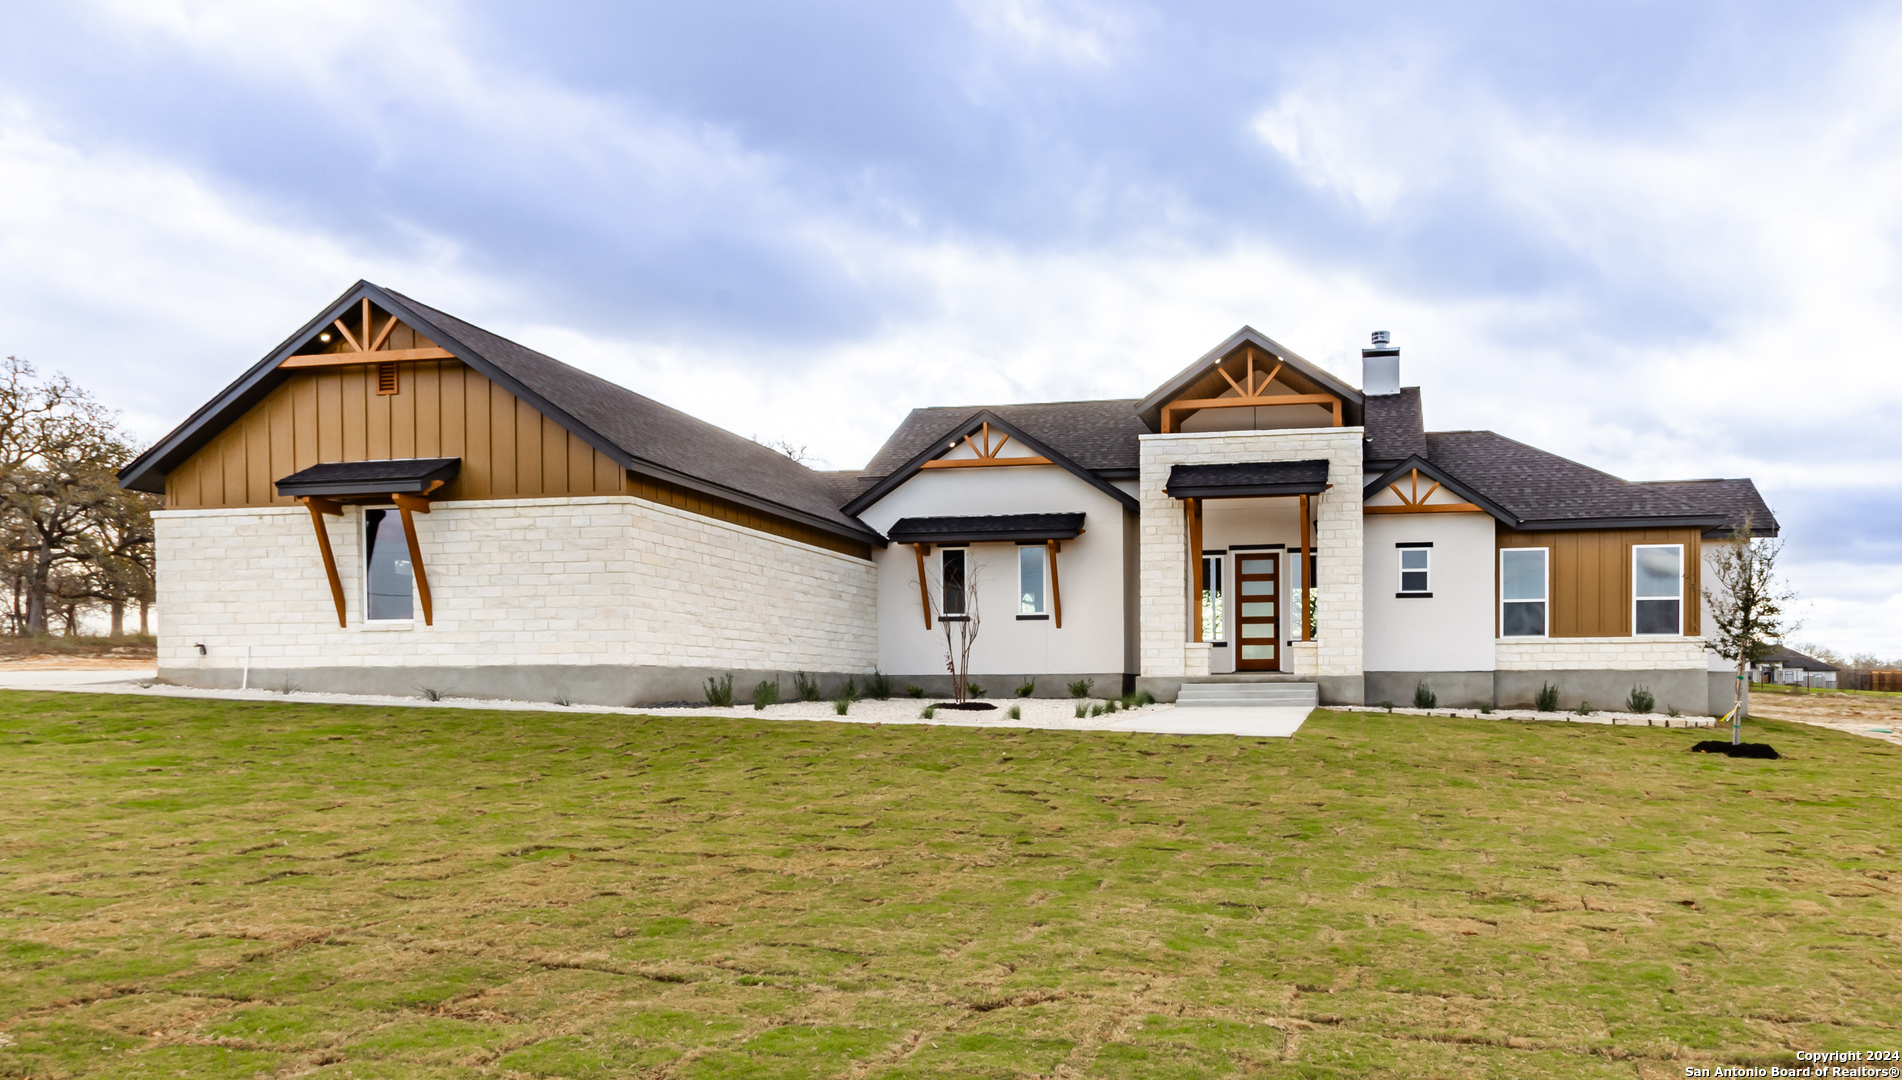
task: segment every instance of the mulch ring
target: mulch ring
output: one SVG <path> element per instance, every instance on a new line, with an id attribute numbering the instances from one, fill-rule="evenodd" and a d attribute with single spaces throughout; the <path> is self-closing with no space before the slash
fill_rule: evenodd
<path id="1" fill-rule="evenodd" d="M 1691 748 L 1691 752 L 1721 754 L 1733 757 L 1772 759 L 1777 759 L 1781 757 L 1769 744 L 1755 743 L 1733 743 L 1717 740 L 1704 740 L 1697 743 Z"/>

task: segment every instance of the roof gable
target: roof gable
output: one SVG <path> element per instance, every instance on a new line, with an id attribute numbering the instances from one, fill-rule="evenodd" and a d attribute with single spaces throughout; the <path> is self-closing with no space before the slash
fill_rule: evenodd
<path id="1" fill-rule="evenodd" d="M 1294 382 L 1305 382 L 1317 391 L 1340 399 L 1346 412 L 1345 423 L 1350 426 L 1360 425 L 1364 397 L 1358 389 L 1246 324 L 1234 334 L 1168 380 L 1136 405 L 1136 410 L 1150 431 L 1162 431 L 1164 405 L 1185 398 L 1216 398 L 1233 389 L 1233 377 L 1226 378 L 1220 369 L 1250 347 L 1261 351 Z"/>
<path id="2" fill-rule="evenodd" d="M 882 477 L 844 507 L 846 513 L 857 515 L 873 505 L 955 447 L 960 441 L 990 426 L 1015 439 L 1025 447 L 1114 498 L 1128 509 L 1135 510 L 1139 507 L 1135 498 L 989 409 L 981 409 L 970 415 L 960 425 L 942 433 L 921 448 L 908 460 Z"/>

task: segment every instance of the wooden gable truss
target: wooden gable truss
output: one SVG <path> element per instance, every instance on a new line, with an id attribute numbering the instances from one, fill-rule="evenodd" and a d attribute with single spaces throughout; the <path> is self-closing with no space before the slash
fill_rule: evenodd
<path id="1" fill-rule="evenodd" d="M 1294 386 L 1290 379 L 1297 376 L 1284 362 L 1264 352 L 1260 356 L 1263 370 L 1257 371 L 1257 347 L 1252 342 L 1244 344 L 1240 351 L 1244 376 L 1239 381 L 1226 369 L 1236 355 L 1232 353 L 1213 369 L 1234 392 L 1233 396 L 1226 395 L 1198 398 L 1180 398 L 1163 405 L 1161 412 L 1161 433 L 1168 433 L 1179 430 L 1179 424 L 1190 415 L 1205 409 L 1249 407 L 1273 407 L 1297 405 L 1319 405 L 1330 408 L 1333 427 L 1343 426 L 1343 401 L 1338 395 L 1322 392 L 1270 394 L 1266 390 L 1280 377 L 1285 385 Z"/>
<path id="2" fill-rule="evenodd" d="M 920 469 L 931 469 L 1054 464 L 1049 457 L 1038 454 L 1005 457 L 1000 453 L 1011 438 L 1010 434 L 1001 430 L 996 431 L 994 443 L 991 423 L 987 419 L 980 428 L 964 435 L 961 441 L 973 451 L 973 458 L 936 458 L 920 464 Z M 954 442 L 947 450 L 955 449 L 958 444 Z"/>
<path id="3" fill-rule="evenodd" d="M 1407 475 L 1388 484 L 1387 488 L 1399 501 L 1399 505 L 1369 505 L 1362 507 L 1365 514 L 1403 514 L 1441 512 L 1471 513 L 1488 511 L 1474 503 L 1463 501 L 1436 503 L 1428 502 L 1434 495 L 1442 490 L 1442 483 L 1428 478 L 1430 487 L 1422 494 L 1420 487 L 1422 478 L 1420 468 L 1409 469 Z"/>

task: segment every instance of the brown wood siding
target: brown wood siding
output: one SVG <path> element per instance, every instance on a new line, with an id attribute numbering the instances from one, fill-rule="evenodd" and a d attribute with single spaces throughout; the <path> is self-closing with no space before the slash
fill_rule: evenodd
<path id="1" fill-rule="evenodd" d="M 1701 635 L 1700 609 L 1701 531 L 1695 528 L 1516 532 L 1501 527 L 1497 529 L 1498 548 L 1549 547 L 1550 592 L 1548 599 L 1549 632 L 1551 637 L 1614 637 L 1631 635 L 1632 577 L 1632 546 L 1647 544 L 1682 544 L 1684 551 L 1683 621 L 1686 636 Z M 1495 556 L 1496 597 L 1498 593 L 1498 560 Z M 1496 634 L 1499 614 L 1495 604 Z"/>
<path id="2" fill-rule="evenodd" d="M 626 472 L 583 440 L 457 360 L 398 363 L 399 394 L 377 395 L 374 365 L 301 370 L 166 477 L 167 507 L 181 509 L 290 505 L 294 500 L 276 495 L 273 481 L 317 463 L 403 457 L 461 457 L 461 474 L 437 495 L 440 500 L 619 494 L 627 493 Z M 399 327 L 392 339 L 409 332 Z"/>
<path id="3" fill-rule="evenodd" d="M 712 496 L 706 495 L 660 480 L 629 473 L 629 493 L 647 500 L 867 560 L 871 558 L 870 543 L 842 538 L 802 523 L 783 518 Z"/>

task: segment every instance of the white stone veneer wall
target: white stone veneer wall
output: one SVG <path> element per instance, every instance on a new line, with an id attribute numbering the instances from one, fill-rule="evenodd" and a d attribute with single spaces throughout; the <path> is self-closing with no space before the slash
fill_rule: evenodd
<path id="1" fill-rule="evenodd" d="M 1706 663 L 1703 639 L 1690 637 L 1578 637 L 1537 639 L 1499 638 L 1495 650 L 1497 669 L 1503 671 L 1577 670 L 1704 670 Z"/>
<path id="2" fill-rule="evenodd" d="M 697 666 L 870 672 L 876 660 L 876 570 L 863 560 L 625 496 L 455 502 L 414 517 L 434 600 L 434 626 L 414 623 L 367 629 L 362 622 L 362 507 L 326 519 L 347 601 L 348 627 L 339 629 L 309 513 L 303 507 L 168 511 L 155 514 L 161 668 L 236 667 L 248 645 L 256 667 L 551 664 Z"/>
<path id="3" fill-rule="evenodd" d="M 1194 676 L 1207 674 L 1207 649 L 1189 649 L 1187 534 L 1183 503 L 1164 492 L 1173 465 L 1328 459 L 1330 490 L 1316 496 L 1316 570 L 1318 579 L 1317 640 L 1287 649 L 1293 674 L 1359 677 L 1363 669 L 1362 427 L 1145 435 L 1140 437 L 1141 560 L 1141 674 L 1148 676 Z"/>

